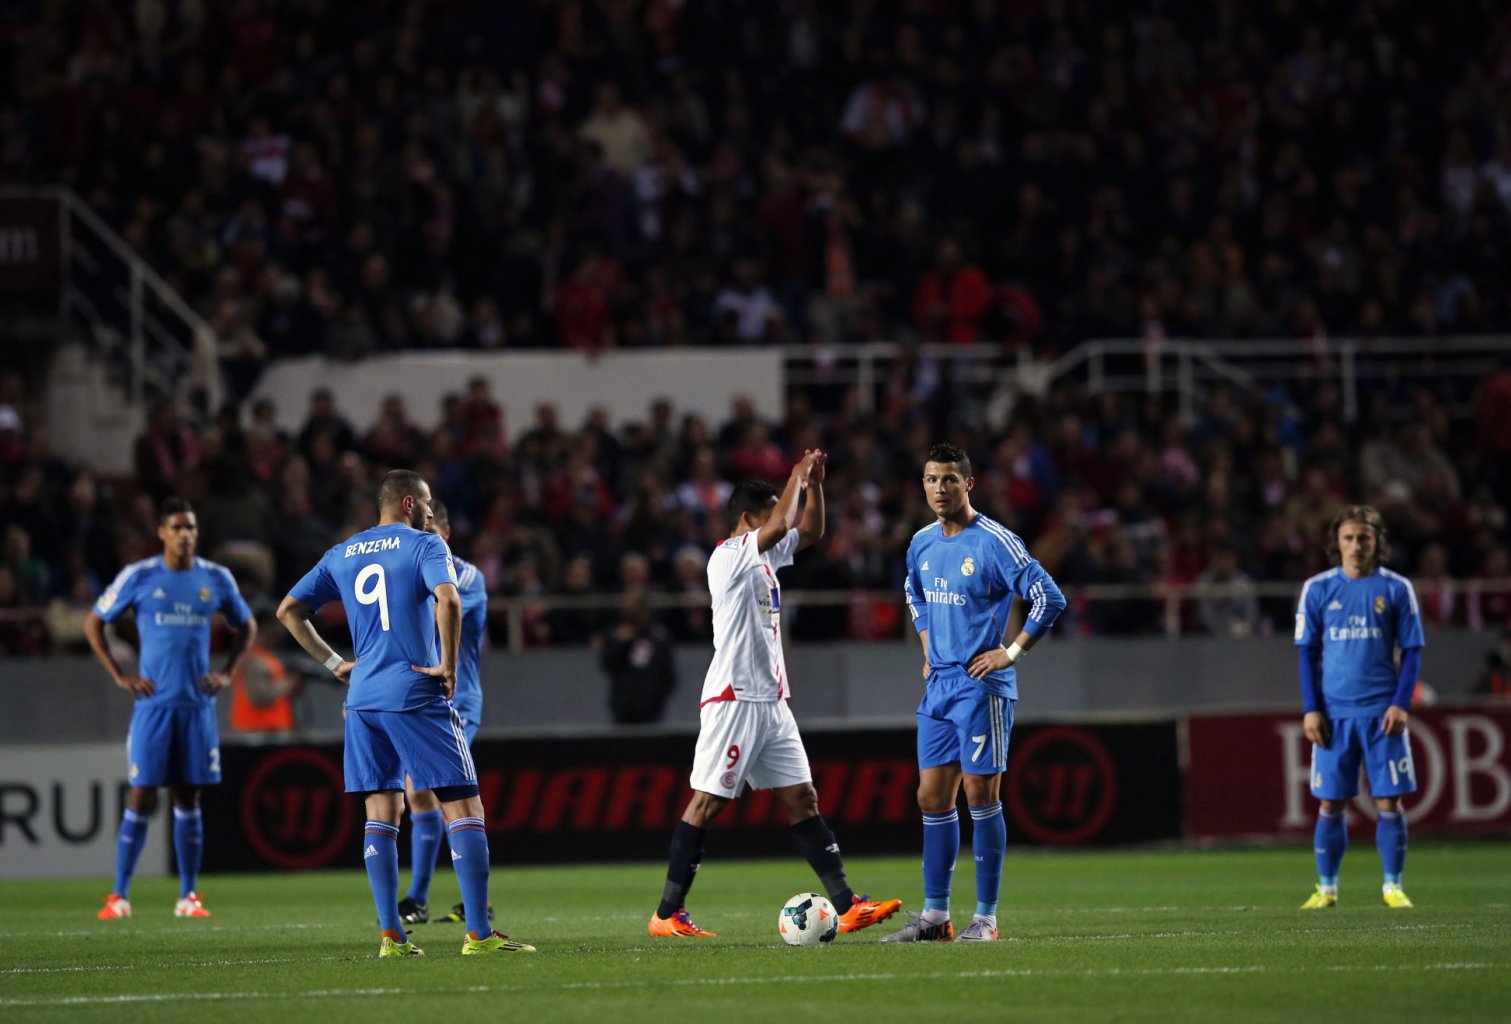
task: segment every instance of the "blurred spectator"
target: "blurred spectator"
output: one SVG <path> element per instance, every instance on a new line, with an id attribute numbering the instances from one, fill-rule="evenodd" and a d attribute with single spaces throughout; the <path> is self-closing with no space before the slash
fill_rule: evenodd
<path id="1" fill-rule="evenodd" d="M 982 325 L 992 299 L 991 285 L 980 268 L 965 262 L 958 241 L 949 237 L 940 242 L 934 265 L 921 276 L 913 300 L 914 322 L 925 340 L 971 343 L 982 339 Z"/>
<path id="2" fill-rule="evenodd" d="M 293 700 L 302 689 L 302 678 L 289 670 L 276 649 L 269 644 L 278 644 L 281 633 L 275 616 L 265 611 L 257 615 L 258 639 L 250 648 L 241 668 L 232 676 L 232 695 L 229 714 L 230 725 L 235 732 L 251 735 L 281 734 L 291 732 L 295 727 Z"/>
<path id="3" fill-rule="evenodd" d="M 1238 551 L 1230 547 L 1223 547 L 1214 552 L 1211 564 L 1197 579 L 1197 584 L 1225 590 L 1223 595 L 1211 594 L 1197 598 L 1198 614 L 1204 630 L 1210 635 L 1228 638 L 1241 638 L 1256 635 L 1259 622 L 1259 606 L 1252 579 L 1240 568 Z"/>
<path id="4" fill-rule="evenodd" d="M 667 700 L 676 687 L 677 677 L 674 654 L 670 636 L 654 619 L 643 591 L 636 590 L 626 594 L 619 624 L 604 638 L 600 654 L 600 665 L 609 678 L 609 703 L 613 720 L 619 724 L 644 724 L 660 721 Z"/>
<path id="5" fill-rule="evenodd" d="M 187 470 L 198 464 L 200 456 L 200 442 L 193 429 L 182 421 L 176 404 L 166 401 L 155 406 L 149 415 L 146 432 L 135 442 L 133 463 L 137 482 L 156 503 L 174 493 Z"/>

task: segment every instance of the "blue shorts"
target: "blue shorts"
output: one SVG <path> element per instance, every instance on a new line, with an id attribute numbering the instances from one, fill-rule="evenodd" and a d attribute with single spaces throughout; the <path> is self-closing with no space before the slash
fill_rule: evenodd
<path id="1" fill-rule="evenodd" d="M 916 713 L 918 725 L 918 761 L 920 769 L 938 767 L 958 762 L 965 774 L 992 775 L 1004 772 L 1015 703 L 1011 699 L 991 693 L 979 682 L 960 669 L 933 670 L 929 678 L 925 694 Z"/>
<path id="2" fill-rule="evenodd" d="M 346 792 L 358 793 L 404 790 L 405 774 L 409 774 L 416 791 L 477 784 L 476 774 L 461 720 L 448 702 L 439 700 L 410 711 L 364 711 L 347 709 L 345 723 L 344 768 Z"/>
<path id="3" fill-rule="evenodd" d="M 459 717 L 468 746 L 471 747 L 479 730 L 480 721 L 480 714 L 474 713 L 469 709 L 458 707 L 453 703 Z"/>
<path id="4" fill-rule="evenodd" d="M 1329 719 L 1331 733 L 1328 748 L 1313 746 L 1311 773 L 1311 794 L 1320 799 L 1339 801 L 1357 796 L 1361 760 L 1367 775 L 1371 796 L 1378 798 L 1395 797 L 1415 792 L 1417 788 L 1409 741 L 1409 729 L 1393 738 L 1383 732 L 1382 715 Z"/>
<path id="5" fill-rule="evenodd" d="M 222 781 L 215 704 L 208 701 L 197 707 L 159 707 L 138 700 L 133 710 L 127 744 L 129 781 L 132 786 L 153 787 L 168 785 L 215 785 Z"/>

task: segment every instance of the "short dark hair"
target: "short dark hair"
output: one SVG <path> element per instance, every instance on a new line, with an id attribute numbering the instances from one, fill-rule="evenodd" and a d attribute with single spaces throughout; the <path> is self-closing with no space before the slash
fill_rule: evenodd
<path id="1" fill-rule="evenodd" d="M 771 484 L 762 480 L 747 480 L 735 485 L 731 492 L 727 505 L 726 525 L 731 531 L 737 526 L 744 514 L 756 515 L 767 508 L 771 502 L 778 497 L 778 490 Z"/>
<path id="2" fill-rule="evenodd" d="M 449 513 L 447 507 L 441 499 L 437 498 L 433 498 L 431 504 L 433 520 L 435 525 L 438 530 L 449 525 Z"/>
<path id="3" fill-rule="evenodd" d="M 420 489 L 425 484 L 420 474 L 412 470 L 396 469 L 388 472 L 382 479 L 378 492 L 378 505 L 380 510 L 396 508 L 405 496 L 411 496 L 420 499 Z"/>
<path id="4" fill-rule="evenodd" d="M 190 502 L 186 499 L 176 496 L 170 496 L 161 502 L 158 512 L 158 523 L 161 524 L 174 515 L 184 513 L 194 515 L 195 511 Z"/>
<path id="5" fill-rule="evenodd" d="M 1390 552 L 1387 528 L 1381 514 L 1371 506 L 1363 505 L 1349 505 L 1340 509 L 1331 522 L 1326 540 L 1326 549 L 1331 562 L 1338 563 L 1341 558 L 1341 551 L 1338 540 L 1338 532 L 1343 524 L 1350 521 L 1362 522 L 1373 530 L 1376 544 L 1375 561 L 1376 566 L 1385 564 L 1389 560 Z"/>
<path id="6" fill-rule="evenodd" d="M 935 444 L 930 448 L 925 461 L 946 464 L 952 463 L 957 465 L 963 477 L 968 479 L 973 475 L 970 458 L 964 450 L 957 445 L 947 442 L 941 442 Z"/>

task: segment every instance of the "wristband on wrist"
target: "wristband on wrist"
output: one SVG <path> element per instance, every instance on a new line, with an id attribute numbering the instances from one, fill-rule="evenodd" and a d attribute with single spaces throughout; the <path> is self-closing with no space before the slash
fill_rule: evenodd
<path id="1" fill-rule="evenodd" d="M 333 673 L 338 666 L 342 663 L 343 659 L 338 653 L 334 653 L 323 663 L 325 668 Z"/>
<path id="2" fill-rule="evenodd" d="M 1025 649 L 1021 647 L 1015 640 L 1011 645 L 1006 648 L 1010 666 L 1021 660 L 1026 654 Z"/>

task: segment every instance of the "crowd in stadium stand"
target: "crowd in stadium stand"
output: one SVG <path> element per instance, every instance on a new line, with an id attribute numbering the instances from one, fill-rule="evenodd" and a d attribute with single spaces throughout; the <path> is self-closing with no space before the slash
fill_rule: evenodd
<path id="1" fill-rule="evenodd" d="M 637 421 L 613 424 L 601 409 L 581 423 L 561 423 L 552 404 L 508 412 L 524 429 L 510 428 L 483 377 L 465 383 L 427 415 L 394 393 L 371 424 L 352 424 L 326 390 L 312 392 L 301 430 L 284 433 L 268 400 L 197 429 L 164 404 L 135 444 L 135 476 L 115 483 L 50 456 L 44 430 L 23 431 L 14 406 L 0 404 L 0 509 L 7 524 L 0 563 L 0 609 L 52 605 L 61 625 L 82 611 L 121 565 L 158 553 L 155 502 L 171 493 L 189 498 L 200 514 L 202 554 L 231 565 L 253 598 L 276 599 L 334 542 L 372 524 L 375 481 L 391 465 L 416 466 L 450 507 L 456 550 L 480 568 L 493 595 L 525 599 L 600 593 L 705 595 L 706 553 L 728 533 L 722 511 L 733 482 L 753 477 L 780 480 L 802 449 L 829 450 L 830 531 L 819 548 L 801 558 L 788 585 L 803 590 L 879 589 L 876 597 L 798 611 L 793 630 L 803 638 L 882 638 L 901 634 L 901 560 L 912 533 L 931 516 L 919 492 L 921 457 L 935 438 L 963 443 L 976 464 L 975 506 L 1016 529 L 1074 599 L 1063 629 L 1096 634 L 1154 633 L 1169 628 L 1162 596 L 1170 585 L 1206 581 L 1239 585 L 1220 600 L 1183 602 L 1178 630 L 1238 637 L 1287 628 L 1292 597 L 1260 600 L 1245 589 L 1253 581 L 1298 581 L 1327 565 L 1322 536 L 1337 507 L 1361 498 L 1380 506 L 1392 531 L 1393 565 L 1412 574 L 1429 625 L 1511 626 L 1511 593 L 1493 587 L 1466 596 L 1444 585 L 1450 581 L 1511 578 L 1507 515 L 1511 497 L 1511 373 L 1510 363 L 1478 389 L 1474 418 L 1454 417 L 1428 387 L 1400 394 L 1414 409 L 1409 424 L 1389 425 L 1385 391 L 1367 401 L 1359 423 L 1344 425 L 1337 387 L 1320 383 L 1300 402 L 1279 391 L 1214 391 L 1192 422 L 1183 422 L 1167 400 L 1057 386 L 1042 400 L 1022 399 L 1000 416 L 985 395 L 963 425 L 948 372 L 899 376 L 882 389 L 876 414 L 861 414 L 854 388 L 833 400 L 795 394 L 780 421 L 767 421 L 742 399 L 717 423 L 658 401 Z M 614 608 L 527 610 L 520 640 L 531 645 L 583 642 L 615 622 Z M 679 640 L 707 639 L 709 613 L 700 596 L 690 609 L 663 609 L 663 625 Z M 1076 587 L 1096 583 L 1132 584 L 1142 600 L 1075 602 Z M 12 375 L 0 387 L 18 399 Z"/>
<path id="2" fill-rule="evenodd" d="M 70 184 L 197 304 L 222 337 L 224 362 L 240 394 L 255 380 L 261 357 L 320 352 L 347 359 L 398 348 L 724 344 L 911 337 L 1061 349 L 1094 335 L 1301 337 L 1464 334 L 1507 322 L 1511 192 L 1511 13 L 1490 0 L 1426 6 L 1408 0 L 1090 3 L 1085 0 L 575 0 L 508 3 L 146 0 L 78 3 L 15 4 L 0 31 L 15 98 L 0 105 L 0 178 Z"/>
<path id="3" fill-rule="evenodd" d="M 1305 337 L 1325 360 L 1328 338 L 1475 332 L 1508 323 L 1507 239 L 1511 239 L 1511 17 L 1492 1 L 1423 6 L 1409 0 L 1089 3 L 1084 0 L 574 0 L 507 3 L 145 0 L 75 4 L 38 0 L 0 14 L 0 180 L 64 182 L 109 220 L 215 327 L 233 396 L 250 395 L 265 360 L 316 353 L 342 360 L 406 348 L 624 347 L 893 339 L 1062 351 L 1091 336 Z M 1433 596 L 1435 579 L 1506 576 L 1511 375 L 1481 388 L 1476 422 L 1449 414 L 1471 396 L 1401 390 L 1369 396 L 1359 423 L 1345 424 L 1331 386 L 1295 394 L 1218 392 L 1189 424 L 1164 405 L 1062 388 L 989 424 L 953 418 L 940 374 L 917 373 L 888 382 L 881 416 L 862 418 L 846 397 L 794 396 L 781 423 L 739 409 L 717 424 L 681 414 L 674 391 L 639 423 L 558 424 L 551 409 L 507 411 L 533 427 L 511 445 L 484 382 L 460 386 L 443 411 L 395 407 L 377 424 L 353 424 L 315 398 L 303 431 L 284 437 L 269 407 L 234 407 L 214 423 L 189 423 L 165 405 L 136 446 L 136 480 L 108 482 L 55 458 L 18 382 L 0 387 L 0 609 L 46 604 L 77 613 L 123 563 L 154 551 L 153 500 L 181 492 L 201 507 L 204 553 L 235 563 L 251 586 L 275 595 L 334 538 L 364 525 L 371 482 L 384 465 L 415 463 L 455 509 L 458 550 L 482 567 L 494 594 L 523 596 L 639 588 L 697 590 L 730 480 L 780 475 L 793 452 L 818 443 L 833 450 L 831 536 L 797 571 L 803 588 L 897 587 L 902 548 L 923 511 L 914 492 L 918 458 L 936 436 L 958 436 L 979 461 L 979 506 L 1021 532 L 1060 581 L 1151 585 L 1151 602 L 1073 608 L 1065 628 L 1114 633 L 1161 629 L 1157 585 L 1199 579 L 1298 580 L 1319 566 L 1318 528 L 1343 499 L 1381 503 L 1431 622 L 1511 621 L 1511 595 Z M 893 635 L 896 604 L 804 610 L 794 627 L 818 635 Z M 1286 609 L 1236 598 L 1226 607 L 1187 608 L 1184 628 L 1232 634 L 1285 626 Z M 597 613 L 557 611 L 528 619 L 532 644 L 598 629 Z M 668 619 L 681 638 L 705 636 L 706 615 Z M 1408 424 L 1386 417 L 1388 403 L 1414 407 Z"/>

